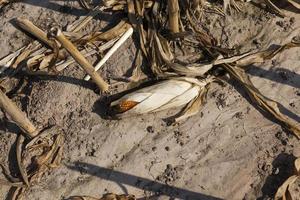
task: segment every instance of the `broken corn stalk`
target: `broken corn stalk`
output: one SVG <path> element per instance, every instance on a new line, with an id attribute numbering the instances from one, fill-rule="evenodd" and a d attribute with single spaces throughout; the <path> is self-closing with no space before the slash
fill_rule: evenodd
<path id="1" fill-rule="evenodd" d="M 118 114 L 122 113 L 133 114 L 142 114 L 151 112 L 155 112 L 168 109 L 175 108 L 187 105 L 191 102 L 195 101 L 210 82 L 214 80 L 212 77 L 207 77 L 209 78 L 199 80 L 195 78 L 179 77 L 181 78 L 174 78 L 169 80 L 163 81 L 154 85 L 140 89 L 134 92 L 130 93 L 111 103 L 112 111 Z M 191 104 L 188 106 L 193 107 L 193 105 Z"/>
<path id="2" fill-rule="evenodd" d="M 15 121 L 17 125 L 21 127 L 29 137 L 34 137 L 37 135 L 37 131 L 36 127 L 32 124 L 24 113 L 19 109 L 15 103 L 11 100 L 0 90 L 0 108 L 1 108 L 11 117 L 13 121 Z"/>
<path id="3" fill-rule="evenodd" d="M 24 18 L 17 18 L 16 21 L 17 25 L 21 28 L 27 32 L 31 34 L 37 38 L 41 41 L 46 44 L 53 49 L 56 48 L 54 41 L 49 40 L 46 33 L 42 30 L 36 26 L 31 22 L 28 20 Z"/>
<path id="4" fill-rule="evenodd" d="M 109 86 L 102 78 L 94 69 L 93 67 L 87 60 L 80 52 L 73 43 L 66 38 L 60 29 L 56 28 L 52 28 L 50 34 L 58 40 L 61 44 L 79 64 L 92 78 L 93 80 L 97 85 L 100 89 L 102 91 L 108 91 L 109 87 Z"/>
<path id="5" fill-rule="evenodd" d="M 106 54 L 95 67 L 95 71 L 98 71 L 105 63 L 118 49 L 132 34 L 133 33 L 133 29 L 131 26 L 122 36 L 114 45 Z M 87 81 L 90 79 L 90 76 L 88 75 L 83 79 Z"/>

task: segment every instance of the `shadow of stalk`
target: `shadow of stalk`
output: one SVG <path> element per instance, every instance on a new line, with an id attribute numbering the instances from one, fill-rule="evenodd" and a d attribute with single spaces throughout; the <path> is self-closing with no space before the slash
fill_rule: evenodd
<path id="1" fill-rule="evenodd" d="M 115 182 L 119 184 L 123 184 L 132 186 L 138 188 L 142 190 L 151 192 L 157 196 L 162 195 L 166 195 L 172 198 L 176 198 L 188 200 L 190 199 L 196 200 L 194 199 L 207 200 L 221 200 L 221 198 L 214 197 L 200 193 L 180 188 L 172 186 L 162 183 L 145 178 L 140 177 L 122 172 L 116 171 L 115 170 L 102 167 L 87 163 L 81 162 L 76 162 L 72 165 L 66 165 L 69 169 L 86 173 L 103 179 Z"/>
<path id="2" fill-rule="evenodd" d="M 272 163 L 273 169 L 274 169 L 271 175 L 268 176 L 261 190 L 262 190 L 262 196 L 258 198 L 257 199 L 257 200 L 261 200 L 265 199 L 272 198 L 274 197 L 277 190 L 289 177 L 293 175 L 294 167 L 294 162 L 296 158 L 295 156 L 289 154 L 283 153 L 281 153 L 276 157 Z"/>

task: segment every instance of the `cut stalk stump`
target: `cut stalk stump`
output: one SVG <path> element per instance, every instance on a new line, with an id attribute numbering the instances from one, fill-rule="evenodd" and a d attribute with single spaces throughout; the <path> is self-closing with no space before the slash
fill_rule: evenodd
<path id="1" fill-rule="evenodd" d="M 36 128 L 30 121 L 24 113 L 19 109 L 15 103 L 11 100 L 0 90 L 0 106 L 12 119 L 18 126 L 24 130 L 27 135 L 31 138 L 36 136 L 38 133 Z"/>

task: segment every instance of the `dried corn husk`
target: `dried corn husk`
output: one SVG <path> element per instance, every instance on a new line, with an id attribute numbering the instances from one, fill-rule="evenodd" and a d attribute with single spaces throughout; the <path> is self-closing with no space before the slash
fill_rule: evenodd
<path id="1" fill-rule="evenodd" d="M 111 103 L 111 107 L 113 111 L 118 114 L 122 113 L 131 114 L 141 114 L 155 112 L 168 109 L 180 107 L 187 105 L 191 102 L 194 102 L 205 89 L 208 84 L 213 81 L 213 78 L 211 77 L 205 79 L 199 80 L 195 78 L 181 77 L 179 78 L 175 78 L 168 80 L 163 81 L 154 85 L 140 89 L 134 92 L 130 93 Z M 188 113 L 190 117 L 191 112 L 185 112 L 182 114 Z M 189 107 L 193 106 L 191 103 Z"/>
<path id="2" fill-rule="evenodd" d="M 63 149 L 64 138 L 60 131 L 57 127 L 53 127 L 45 130 L 26 144 L 24 142 L 24 138 L 21 134 L 18 138 L 16 147 L 17 159 L 19 170 L 24 183 L 28 187 L 24 187 L 24 185 L 16 186 L 12 186 L 17 188 L 13 195 L 15 200 L 20 200 L 24 194 L 30 187 L 39 183 L 42 177 L 50 171 L 60 166 L 61 161 L 62 157 Z M 14 182 L 10 184 L 14 184 Z"/>
<path id="3" fill-rule="evenodd" d="M 288 189 L 297 181 L 295 180 L 300 179 L 300 158 L 296 159 L 294 164 L 296 173 L 292 176 L 290 177 L 280 186 L 275 195 L 275 200 L 295 200 L 298 198 L 292 198 L 293 195 L 292 195 L 290 190 Z"/>

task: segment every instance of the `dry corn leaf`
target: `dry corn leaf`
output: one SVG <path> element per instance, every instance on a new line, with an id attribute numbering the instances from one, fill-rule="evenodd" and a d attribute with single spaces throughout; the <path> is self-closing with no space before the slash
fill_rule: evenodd
<path id="1" fill-rule="evenodd" d="M 18 187 L 20 188 L 16 188 L 12 195 L 11 200 L 23 200 L 24 198 L 24 193 L 26 188 L 24 188 Z"/>
<path id="2" fill-rule="evenodd" d="M 3 185 L 13 187 L 18 187 L 19 188 L 24 187 L 28 187 L 22 182 L 12 182 L 5 180 L 1 180 L 0 178 L 0 185 Z"/>
<path id="3" fill-rule="evenodd" d="M 284 17 L 286 16 L 286 14 L 283 10 L 279 8 L 270 0 L 263 0 L 264 2 L 272 11 L 281 16 Z M 298 9 L 300 9 L 300 3 L 297 2 L 293 0 L 286 0 L 287 2 L 293 6 Z"/>
<path id="4" fill-rule="evenodd" d="M 64 142 L 62 134 L 60 134 L 56 127 L 52 127 L 52 128 L 44 130 L 43 132 L 34 138 L 28 143 L 27 143 L 23 149 L 24 141 L 24 136 L 19 136 L 17 143 L 17 150 L 16 148 L 18 165 L 21 173 L 22 178 L 27 186 L 31 186 L 40 182 L 41 177 L 48 171 L 59 166 L 62 156 L 63 141 Z M 14 192 L 13 197 L 16 199 L 20 200 L 28 188 L 21 189 L 25 186 L 19 186 L 19 188 Z M 18 185 L 18 183 L 12 183 L 12 186 Z"/>
<path id="5" fill-rule="evenodd" d="M 121 20 L 116 26 L 112 28 L 105 32 L 98 32 L 94 33 L 87 37 L 82 39 L 81 43 L 91 42 L 100 41 L 108 41 L 120 36 L 128 30 L 131 26 L 130 24 L 123 20 Z"/>
<path id="6" fill-rule="evenodd" d="M 239 68 L 229 65 L 224 65 L 224 67 L 229 74 L 235 79 L 241 83 L 246 90 L 253 101 L 261 108 L 269 113 L 279 121 L 289 130 L 293 133 L 299 138 L 300 138 L 300 129 L 298 125 L 292 121 L 286 116 L 281 113 L 279 109 L 280 104 L 279 103 L 268 98 L 261 94 L 257 88 L 255 88 L 249 77 L 247 75 L 243 69 Z"/>
<path id="7" fill-rule="evenodd" d="M 88 0 L 79 0 L 80 5 L 81 5 L 84 9 L 89 10 L 91 9 L 90 4 L 91 3 L 86 1 Z"/>
<path id="8" fill-rule="evenodd" d="M 264 51 L 260 51 L 255 53 L 247 53 L 243 55 L 239 58 L 239 56 L 235 56 L 231 58 L 227 59 L 223 59 L 227 61 L 231 60 L 230 61 L 230 62 L 221 62 L 221 64 L 225 63 L 231 63 L 236 62 L 236 65 L 241 66 L 248 66 L 255 63 L 259 63 L 263 62 L 268 59 L 270 59 L 276 55 L 284 50 L 295 47 L 299 47 L 300 45 L 300 41 L 296 41 L 294 38 L 291 42 L 283 45 L 272 46 L 268 49 Z M 220 62 L 220 61 L 216 61 L 219 62 Z"/>
<path id="9" fill-rule="evenodd" d="M 183 75 L 191 77 L 202 76 L 210 70 L 214 66 L 212 63 L 204 64 L 191 64 L 186 66 L 178 64 L 179 63 L 168 63 L 168 65 L 171 69 L 175 71 L 176 74 Z"/>
<path id="10" fill-rule="evenodd" d="M 57 56 L 51 56 L 47 53 L 49 56 L 44 59 L 43 58 L 45 55 L 47 49 L 40 44 L 39 42 L 35 41 L 13 53 L 8 55 L 0 60 L 0 74 L 4 71 L 9 68 L 15 69 L 19 64 L 25 60 L 27 65 L 31 70 L 33 66 L 40 66 L 41 68 L 45 68 L 54 65 L 55 57 Z M 70 24 L 67 30 L 69 31 L 68 34 L 72 36 L 81 29 L 95 16 L 103 9 L 99 7 L 97 7 L 86 16 L 82 17 Z M 25 19 L 17 19 L 17 23 L 27 31 L 28 31 L 28 27 L 37 31 L 41 37 L 39 37 L 40 39 L 51 46 L 53 42 L 48 40 L 45 34 L 35 26 L 29 21 Z M 59 58 L 63 60 L 67 57 L 64 51 L 59 51 Z M 56 48 L 54 54 L 59 50 Z M 79 38 L 79 35 L 74 38 Z M 65 68 L 61 66 L 60 69 Z"/>
<path id="11" fill-rule="evenodd" d="M 225 13 L 229 8 L 229 13 L 233 13 L 232 12 L 231 8 L 233 8 L 238 11 L 241 11 L 241 8 L 240 8 L 235 0 L 223 0 L 223 9 Z"/>
<path id="12" fill-rule="evenodd" d="M 42 60 L 39 65 L 39 69 L 41 70 L 46 68 L 51 67 L 51 63 L 57 59 L 57 55 L 53 54 L 49 54 L 49 55 L 44 56 Z"/>
<path id="13" fill-rule="evenodd" d="M 80 18 L 71 24 L 67 26 L 67 27 L 66 31 L 69 32 L 77 33 L 78 32 L 85 26 L 96 16 L 105 8 L 97 6 L 85 16 L 80 17 Z"/>
<path id="14" fill-rule="evenodd" d="M 202 76 L 210 70 L 211 70 L 213 66 L 224 64 L 234 64 L 238 66 L 243 67 L 248 66 L 255 63 L 261 63 L 268 59 L 270 59 L 277 54 L 286 49 L 288 49 L 294 47 L 298 47 L 300 43 L 294 40 L 293 41 L 284 45 L 281 45 L 273 46 L 266 50 L 253 53 L 254 52 L 249 52 L 239 55 L 226 58 L 223 58 L 223 56 L 219 56 L 218 58 L 211 62 L 206 64 L 199 64 L 195 63 L 191 64 L 185 66 L 177 63 L 167 63 L 168 66 L 178 74 L 188 76 Z"/>
<path id="15" fill-rule="evenodd" d="M 19 136 L 17 140 L 16 151 L 17 157 L 17 161 L 20 173 L 24 182 L 27 186 L 29 186 L 29 182 L 26 170 L 23 164 L 22 153 L 23 141 L 24 143 L 25 138 L 22 134 L 20 135 Z"/>

